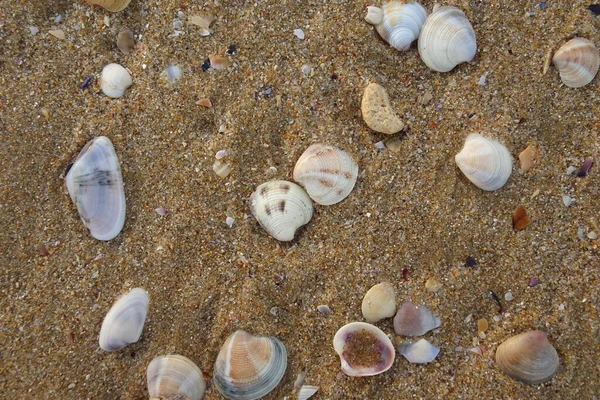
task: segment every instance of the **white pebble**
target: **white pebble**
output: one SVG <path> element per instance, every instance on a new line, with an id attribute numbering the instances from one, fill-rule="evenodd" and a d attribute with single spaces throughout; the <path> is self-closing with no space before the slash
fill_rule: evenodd
<path id="1" fill-rule="evenodd" d="M 312 70 L 310 66 L 308 64 L 304 64 L 301 68 L 302 73 L 305 75 L 310 75 Z"/>
<path id="2" fill-rule="evenodd" d="M 563 195 L 562 198 L 564 205 L 568 207 L 569 206 L 572 204 L 572 198 L 566 195 Z"/>
<path id="3" fill-rule="evenodd" d="M 375 147 L 378 149 L 384 149 L 385 147 L 385 145 L 383 141 L 378 141 L 380 142 L 375 143 Z"/>
<path id="4" fill-rule="evenodd" d="M 560 304 L 558 308 L 558 311 L 563 311 L 565 310 L 565 306 L 564 304 Z"/>
<path id="5" fill-rule="evenodd" d="M 30 26 L 29 29 L 31 34 L 34 35 L 38 33 L 39 33 L 39 29 L 38 28 L 34 26 Z"/>
<path id="6" fill-rule="evenodd" d="M 185 15 L 183 11 L 179 10 L 181 11 L 178 11 L 178 18 L 183 19 L 184 19 Z"/>
<path id="7" fill-rule="evenodd" d="M 584 230 L 582 227 L 579 227 L 578 230 L 578 237 L 580 240 L 584 240 L 585 239 L 585 235 Z"/>
<path id="8" fill-rule="evenodd" d="M 228 150 L 226 149 L 221 149 L 216 153 L 215 158 L 218 160 L 222 159 L 228 155 L 229 155 Z"/>
<path id="9" fill-rule="evenodd" d="M 331 312 L 330 308 L 326 305 L 319 305 L 318 307 L 317 305 L 317 310 L 323 314 L 325 315 L 329 315 Z"/>
<path id="10" fill-rule="evenodd" d="M 179 29 L 183 27 L 183 21 L 177 19 L 173 21 L 173 25 L 172 23 L 174 29 Z"/>
<path id="11" fill-rule="evenodd" d="M 577 171 L 579 170 L 575 167 L 571 166 L 569 166 L 566 171 L 568 175 L 572 175 L 573 174 Z"/>
<path id="12" fill-rule="evenodd" d="M 304 40 L 305 36 L 305 35 L 302 29 L 294 29 L 294 31 L 293 32 L 296 37 L 301 40 Z"/>
<path id="13" fill-rule="evenodd" d="M 598 236 L 597 235 L 594 231 L 587 233 L 587 237 L 592 240 L 598 239 L 597 238 Z"/>
<path id="14" fill-rule="evenodd" d="M 505 300 L 507 301 L 511 301 L 515 298 L 514 297 L 510 291 L 508 291 L 504 296 Z"/>
<path id="15" fill-rule="evenodd" d="M 104 16 L 103 21 L 104 25 L 108 27 L 110 26 L 110 17 L 108 16 Z"/>
<path id="16" fill-rule="evenodd" d="M 487 79 L 485 74 L 481 76 L 478 81 L 477 84 L 481 86 L 486 86 L 487 84 Z"/>
<path id="17" fill-rule="evenodd" d="M 169 82 L 174 82 L 180 79 L 181 78 L 183 73 L 181 68 L 175 65 L 169 64 L 171 65 L 168 65 L 164 73 L 166 77 Z"/>
<path id="18" fill-rule="evenodd" d="M 230 228 L 232 227 L 235 221 L 234 218 L 230 217 L 227 217 L 225 223 L 226 221 L 226 223 L 229 227 Z"/>

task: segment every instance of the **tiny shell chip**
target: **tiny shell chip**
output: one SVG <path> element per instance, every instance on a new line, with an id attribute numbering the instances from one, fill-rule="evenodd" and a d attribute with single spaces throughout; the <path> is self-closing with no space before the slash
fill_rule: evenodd
<path id="1" fill-rule="evenodd" d="M 186 357 L 179 355 L 167 355 L 154 358 L 147 368 L 147 379 L 148 391 L 151 399 L 173 399 L 200 400 L 204 393 L 206 386 L 202 372 L 196 364 Z"/>
<path id="2" fill-rule="evenodd" d="M 128 71 L 120 65 L 115 63 L 107 64 L 102 71 L 100 79 L 100 83 L 102 91 L 106 96 L 113 98 L 120 98 L 128 87 L 132 85 L 132 78 Z"/>
<path id="3" fill-rule="evenodd" d="M 434 315 L 426 306 L 416 306 L 410 302 L 405 302 L 398 310 L 396 315 L 394 318 L 394 330 L 398 335 L 415 337 L 423 335 L 429 331 L 438 328 L 441 324 L 440 319 Z"/>
<path id="4" fill-rule="evenodd" d="M 88 4 L 94 6 L 98 6 L 112 12 L 117 12 L 121 11 L 126 8 L 129 4 L 131 0 L 83 0 Z"/>
<path id="5" fill-rule="evenodd" d="M 394 288 L 390 282 L 383 282 L 372 287 L 366 294 L 362 302 L 362 311 L 363 315 L 367 321 L 373 323 L 385 318 L 393 317 L 396 311 L 395 294 Z"/>
<path id="6" fill-rule="evenodd" d="M 133 50 L 135 46 L 135 42 L 133 33 L 129 28 L 123 27 L 118 34 L 117 39 L 117 46 L 122 53 L 126 54 L 130 54 L 132 50 Z"/>
<path id="7" fill-rule="evenodd" d="M 136 288 L 119 298 L 109 311 L 104 320 L 100 331 L 99 342 L 100 347 L 106 351 L 116 351 L 130 344 L 138 341 L 141 335 L 145 321 L 149 302 L 149 298 L 146 292 L 140 288 Z"/>
<path id="8" fill-rule="evenodd" d="M 521 166 L 521 170 L 524 172 L 528 171 L 534 165 L 536 156 L 536 149 L 534 145 L 530 144 L 519 154 L 519 158 Z"/>
<path id="9" fill-rule="evenodd" d="M 515 211 L 512 218 L 513 230 L 518 231 L 525 229 L 529 224 L 529 219 L 525 209 L 522 205 L 519 205 Z"/>
<path id="10" fill-rule="evenodd" d="M 425 339 L 421 339 L 415 343 L 407 342 L 403 343 L 399 345 L 398 351 L 402 355 L 411 363 L 422 364 L 428 363 L 432 361 L 436 358 L 439 353 L 440 349 L 433 345 Z"/>
<path id="11" fill-rule="evenodd" d="M 371 83 L 366 88 L 363 95 L 361 103 L 361 110 L 363 118 L 368 127 L 374 131 L 386 134 L 393 134 L 403 129 L 404 123 L 398 118 L 393 110 L 387 93 L 384 87 L 375 83 Z"/>
<path id="12" fill-rule="evenodd" d="M 297 400 L 306 400 L 313 396 L 320 388 L 317 386 L 303 385 L 300 389 L 297 396 Z"/>

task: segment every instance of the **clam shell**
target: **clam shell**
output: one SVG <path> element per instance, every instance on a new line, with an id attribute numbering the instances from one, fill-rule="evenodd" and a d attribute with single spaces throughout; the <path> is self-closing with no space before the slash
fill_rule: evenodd
<path id="1" fill-rule="evenodd" d="M 447 72 L 453 69 L 457 65 L 463 62 L 469 62 L 474 58 L 477 48 L 475 34 L 471 24 L 462 11 L 455 7 L 449 6 L 435 7 L 433 13 L 428 16 L 421 29 L 418 42 L 418 50 L 421 57 L 425 64 L 430 68 L 439 72 Z"/>
<path id="2" fill-rule="evenodd" d="M 272 337 L 254 336 L 242 330 L 238 330 L 228 337 L 221 349 L 215 363 L 213 380 L 216 387 L 221 394 L 228 399 L 245 400 L 251 400 L 261 398 L 273 390 L 280 382 L 285 372 L 287 365 L 287 352 L 282 342 Z"/>
<path id="3" fill-rule="evenodd" d="M 201 370 L 195 363 L 186 357 L 179 355 L 167 355 L 157 357 L 152 360 L 147 369 L 147 382 L 149 395 L 151 399 L 171 399 L 200 400 L 202 397 L 206 388 L 206 384 Z"/>
<path id="4" fill-rule="evenodd" d="M 334 349 L 340 357 L 342 371 L 349 376 L 373 376 L 387 371 L 393 364 L 395 357 L 395 350 L 393 344 L 385 333 L 373 325 L 362 322 L 353 322 L 345 325 L 337 331 L 334 337 L 333 342 Z"/>
<path id="5" fill-rule="evenodd" d="M 410 302 L 405 302 L 398 310 L 393 322 L 396 334 L 411 337 L 423 335 L 429 331 L 441 326 L 441 320 L 437 317 L 425 306 L 416 306 Z"/>
<path id="6" fill-rule="evenodd" d="M 388 282 L 382 282 L 372 287 L 365 295 L 362 302 L 362 312 L 365 319 L 369 322 L 373 323 L 385 318 L 393 317 L 396 311 L 395 293 L 393 285 Z"/>
<path id="7" fill-rule="evenodd" d="M 124 190 L 119 161 L 110 140 L 106 137 L 100 136 L 87 143 L 66 173 L 65 180 L 70 197 L 77 208 L 81 218 L 93 237 L 99 240 L 111 240 L 119 234 L 124 224 L 126 211 Z"/>
<path id="8" fill-rule="evenodd" d="M 399 345 L 398 351 L 402 355 L 411 363 L 421 364 L 428 363 L 432 361 L 436 358 L 439 353 L 440 349 L 433 345 L 425 339 L 421 339 L 415 343 L 407 342 L 403 343 Z"/>
<path id="9" fill-rule="evenodd" d="M 128 71 L 120 65 L 115 63 L 112 63 L 105 66 L 101 72 L 100 83 L 102 92 L 107 96 L 113 98 L 120 98 L 128 87 L 132 85 L 132 78 Z"/>
<path id="10" fill-rule="evenodd" d="M 294 237 L 296 230 L 310 221 L 313 214 L 313 208 L 312 201 L 303 188 L 293 183 L 286 181 L 269 181 L 258 186 L 250 197 L 250 210 L 252 214 L 262 227 L 266 231 L 274 238 L 281 241 L 291 241 Z"/>
<path id="11" fill-rule="evenodd" d="M 103 8 L 109 11 L 117 12 L 121 11 L 127 7 L 132 0 L 83 0 L 88 4 L 94 6 L 98 6 Z"/>
<path id="12" fill-rule="evenodd" d="M 297 395 L 297 400 L 306 400 L 313 396 L 313 395 L 321 388 L 317 386 L 303 385 L 300 389 Z"/>
<path id="13" fill-rule="evenodd" d="M 135 288 L 128 293 L 120 297 L 111 308 L 105 317 L 100 331 L 99 340 L 99 344 L 102 349 L 106 351 L 116 351 L 130 344 L 138 341 L 141 335 L 146 318 L 149 300 L 147 293 L 142 288 Z"/>
<path id="14" fill-rule="evenodd" d="M 365 89 L 361 102 L 361 113 L 364 120 L 368 127 L 374 131 L 391 135 L 403 129 L 404 124 L 400 118 L 394 112 L 385 88 L 378 84 L 374 83 L 370 83 Z"/>
<path id="15" fill-rule="evenodd" d="M 306 190 L 309 196 L 317 203 L 323 205 L 330 205 L 338 203 L 348 196 L 352 190 L 356 182 L 358 174 L 358 166 L 348 153 L 335 147 L 322 144 L 313 144 L 301 155 L 296 164 L 293 173 L 294 180 L 300 183 Z"/>
<path id="16" fill-rule="evenodd" d="M 486 138 L 478 134 L 472 134 L 467 137 L 463 148 L 455 157 L 456 164 L 470 181 L 478 187 L 487 191 L 493 191 L 502 187 L 507 181 L 512 171 L 512 157 L 505 146 L 494 140 Z"/>
<path id="17" fill-rule="evenodd" d="M 598 49 L 590 40 L 583 38 L 577 37 L 572 39 L 559 48 L 554 55 L 552 61 L 555 67 L 559 70 L 562 82 L 567 86 L 574 88 L 581 87 L 591 82 L 597 74 L 600 64 L 600 57 Z"/>
<path id="18" fill-rule="evenodd" d="M 503 372 L 514 379 L 530 384 L 537 384 L 551 379 L 557 371 L 560 363 L 558 355 L 555 349 L 548 340 L 546 335 L 543 331 L 533 330 L 511 337 L 498 346 L 496 353 L 496 362 Z"/>
<path id="19" fill-rule="evenodd" d="M 407 3 L 395 0 L 384 4 L 381 8 L 369 6 L 367 15 L 364 19 L 369 23 L 374 25 L 380 36 L 393 47 L 400 51 L 404 51 L 408 50 L 412 42 L 418 38 L 421 28 L 427 16 L 427 11 L 417 2 Z"/>

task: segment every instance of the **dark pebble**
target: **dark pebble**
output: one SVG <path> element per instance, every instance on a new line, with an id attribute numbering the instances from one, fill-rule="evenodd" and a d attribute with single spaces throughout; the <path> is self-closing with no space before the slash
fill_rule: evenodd
<path id="1" fill-rule="evenodd" d="M 473 267 L 478 264 L 477 263 L 476 261 L 473 257 L 469 256 L 468 256 L 465 261 L 466 265 L 470 267 Z"/>
<path id="2" fill-rule="evenodd" d="M 539 283 L 539 281 L 537 277 L 533 277 L 529 280 L 528 285 L 528 286 L 533 287 L 537 286 Z"/>
<path id="3" fill-rule="evenodd" d="M 582 166 L 577 174 L 578 177 L 583 177 L 587 176 L 589 171 L 593 164 L 593 158 L 591 157 L 587 157 Z"/>
<path id="4" fill-rule="evenodd" d="M 203 63 L 201 67 L 202 71 L 205 72 L 209 69 L 210 69 L 211 64 L 210 63 L 210 59 L 207 58 Z"/>
<path id="5" fill-rule="evenodd" d="M 600 4 L 592 4 L 588 6 L 588 8 L 595 16 L 600 15 Z"/>
<path id="6" fill-rule="evenodd" d="M 233 45 L 230 45 L 226 53 L 230 55 L 232 55 L 236 53 L 237 51 L 236 45 L 235 44 L 231 44 Z"/>

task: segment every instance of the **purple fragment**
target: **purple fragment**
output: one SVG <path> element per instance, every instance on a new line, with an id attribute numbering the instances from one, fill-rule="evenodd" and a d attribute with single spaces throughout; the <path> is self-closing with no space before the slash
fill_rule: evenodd
<path id="1" fill-rule="evenodd" d="M 473 267 L 478 264 L 477 263 L 476 261 L 473 257 L 469 256 L 466 259 L 466 265 L 470 267 Z"/>
<path id="2" fill-rule="evenodd" d="M 538 285 L 539 283 L 539 281 L 537 277 L 533 277 L 529 280 L 528 285 L 530 287 L 534 287 Z"/>
<path id="3" fill-rule="evenodd" d="M 156 213 L 161 216 L 166 216 L 168 213 L 168 211 L 162 206 L 155 209 Z"/>
<path id="4" fill-rule="evenodd" d="M 588 7 L 588 8 L 595 16 L 600 15 L 600 4 L 590 4 Z"/>
<path id="5" fill-rule="evenodd" d="M 589 171 L 593 164 L 593 158 L 591 157 L 587 157 L 582 166 L 577 174 L 578 177 L 583 177 L 587 176 Z"/>
<path id="6" fill-rule="evenodd" d="M 84 82 L 80 85 L 80 88 L 83 92 L 86 89 L 91 82 L 92 78 L 91 77 L 87 77 Z"/>

